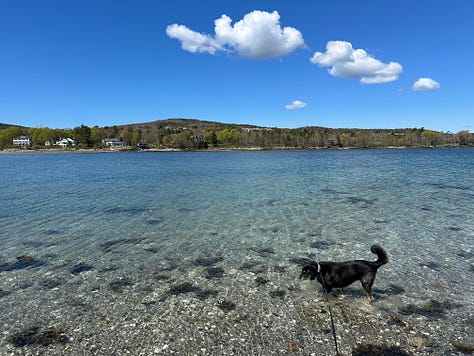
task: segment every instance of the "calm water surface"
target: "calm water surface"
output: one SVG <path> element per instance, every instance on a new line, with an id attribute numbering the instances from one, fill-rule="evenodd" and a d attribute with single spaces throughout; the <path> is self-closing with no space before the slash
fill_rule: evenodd
<path id="1" fill-rule="evenodd" d="M 374 341 L 381 343 L 390 338 L 413 353 L 457 354 L 452 343 L 473 344 L 474 200 L 474 150 L 400 150 L 243 152 L 62 154 L 0 154 L 0 354 L 121 354 L 183 353 L 185 345 L 190 354 L 286 354 L 290 344 L 303 354 L 327 354 L 332 346 L 317 344 L 325 338 L 331 340 L 326 327 L 315 327 L 310 314 L 313 307 L 324 308 L 319 284 L 296 280 L 304 260 L 376 259 L 369 247 L 377 242 L 388 251 L 391 262 L 380 269 L 375 284 L 375 305 L 369 307 L 357 283 L 347 289 L 344 296 L 333 294 L 337 317 L 349 329 L 341 347 L 349 351 L 370 336 L 356 328 L 357 320 L 349 319 L 363 310 L 370 323 L 381 323 L 388 334 Z M 425 345 L 414 346 L 417 337 L 425 341 Z M 56 329 L 58 337 L 46 337 Z"/>

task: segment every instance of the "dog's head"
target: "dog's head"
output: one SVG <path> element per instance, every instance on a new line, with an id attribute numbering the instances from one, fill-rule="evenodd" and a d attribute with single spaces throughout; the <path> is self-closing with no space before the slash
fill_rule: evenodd
<path id="1" fill-rule="evenodd" d="M 311 263 L 304 266 L 300 275 L 299 274 L 299 279 L 307 279 L 314 280 L 316 277 L 318 273 L 318 264 L 315 262 L 311 262 Z"/>

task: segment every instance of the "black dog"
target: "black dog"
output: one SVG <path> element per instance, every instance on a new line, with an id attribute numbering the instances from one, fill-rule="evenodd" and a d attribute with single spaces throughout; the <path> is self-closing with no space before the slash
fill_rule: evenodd
<path id="1" fill-rule="evenodd" d="M 372 253 L 376 254 L 378 258 L 376 261 L 357 260 L 341 262 L 312 262 L 304 266 L 299 278 L 308 279 L 312 280 L 317 279 L 322 285 L 325 291 L 329 292 L 334 288 L 342 288 L 347 286 L 360 279 L 363 288 L 370 302 L 373 302 L 372 290 L 372 286 L 374 282 L 378 268 L 387 263 L 388 263 L 388 256 L 385 250 L 380 245 L 373 245 L 371 248 Z"/>

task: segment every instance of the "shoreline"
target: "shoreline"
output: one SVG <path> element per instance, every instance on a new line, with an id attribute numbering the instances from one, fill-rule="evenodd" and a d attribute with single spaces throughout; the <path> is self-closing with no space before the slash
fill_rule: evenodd
<path id="1" fill-rule="evenodd" d="M 244 152 L 267 151 L 335 151 L 358 150 L 388 150 L 423 149 L 472 149 L 472 146 L 457 146 L 453 147 L 439 146 L 389 146 L 385 147 L 274 147 L 270 148 L 258 147 L 234 147 L 220 148 L 198 149 L 157 148 L 143 149 L 126 148 L 120 149 L 52 149 L 18 148 L 0 149 L 0 154 L 57 154 L 68 153 L 72 154 L 79 153 L 123 153 L 138 152 L 142 153 L 151 152 Z"/>

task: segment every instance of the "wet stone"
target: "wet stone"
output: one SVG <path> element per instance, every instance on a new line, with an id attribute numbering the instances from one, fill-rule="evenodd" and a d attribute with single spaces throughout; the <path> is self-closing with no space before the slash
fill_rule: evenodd
<path id="1" fill-rule="evenodd" d="M 131 216 L 142 214 L 148 211 L 146 210 L 148 209 L 140 208 L 129 208 L 113 207 L 115 208 L 106 209 L 105 212 L 109 214 L 123 214 Z"/>
<path id="2" fill-rule="evenodd" d="M 286 267 L 278 265 L 274 265 L 276 266 L 273 266 L 273 270 L 276 272 L 281 273 L 285 273 L 287 271 Z"/>
<path id="3" fill-rule="evenodd" d="M 52 229 L 48 230 L 44 233 L 48 236 L 60 235 L 61 233 L 61 231 L 56 229 Z"/>
<path id="4" fill-rule="evenodd" d="M 210 267 L 206 269 L 205 276 L 206 279 L 221 278 L 223 277 L 224 273 L 224 269 L 220 267 Z"/>
<path id="5" fill-rule="evenodd" d="M 99 243 L 99 248 L 106 252 L 108 252 L 112 250 L 115 246 L 126 243 L 127 241 L 127 239 L 118 239 L 116 240 L 112 240 L 104 242 L 100 244 Z"/>
<path id="6" fill-rule="evenodd" d="M 120 293 L 127 287 L 133 285 L 133 281 L 129 278 L 124 278 L 122 279 L 116 280 L 109 283 L 108 285 L 111 290 L 115 292 Z"/>
<path id="7" fill-rule="evenodd" d="M 439 271 L 439 268 L 441 268 L 441 264 L 431 261 L 430 261 L 426 263 L 420 263 L 419 266 L 421 267 L 428 268 L 434 270 Z"/>
<path id="8" fill-rule="evenodd" d="M 171 276 L 164 274 L 162 274 L 158 273 L 153 276 L 153 278 L 154 280 L 159 281 L 166 281 L 171 279 Z"/>
<path id="9" fill-rule="evenodd" d="M 43 266 L 46 262 L 39 260 L 27 255 L 17 256 L 16 259 L 17 261 L 13 263 L 9 264 L 4 264 L 0 265 L 0 272 L 17 270 L 35 267 Z"/>
<path id="10" fill-rule="evenodd" d="M 410 304 L 400 309 L 398 313 L 405 315 L 409 315 L 416 314 L 424 316 L 432 320 L 437 320 L 446 318 L 446 312 L 452 309 L 461 307 L 461 304 L 453 303 L 448 301 L 446 302 L 440 302 L 435 300 L 431 300 L 424 305 L 418 306 Z"/>
<path id="11" fill-rule="evenodd" d="M 168 294 L 175 295 L 197 292 L 201 291 L 200 287 L 195 286 L 190 282 L 184 282 L 173 286 L 169 289 Z"/>
<path id="12" fill-rule="evenodd" d="M 466 251 L 461 251 L 457 253 L 457 256 L 467 259 L 474 257 L 474 253 Z"/>
<path id="13" fill-rule="evenodd" d="M 227 312 L 235 309 L 236 308 L 236 304 L 234 302 L 227 300 L 222 300 L 218 302 L 217 306 L 222 310 L 225 312 Z"/>
<path id="14" fill-rule="evenodd" d="M 57 287 L 64 283 L 61 282 L 61 281 L 49 278 L 46 278 L 39 282 L 38 285 L 41 288 L 52 289 Z"/>
<path id="15" fill-rule="evenodd" d="M 208 257 L 198 258 L 194 261 L 194 265 L 199 266 L 203 266 L 207 267 L 212 266 L 220 262 L 223 262 L 224 260 L 225 259 L 221 256 L 218 256 L 214 257 Z"/>
<path id="16" fill-rule="evenodd" d="M 257 254 L 263 257 L 265 257 L 269 256 L 273 254 L 275 254 L 275 250 L 272 248 L 257 248 L 253 249 Z"/>
<path id="17" fill-rule="evenodd" d="M 163 221 L 159 219 L 148 219 L 150 220 L 146 220 L 146 224 L 152 226 L 161 224 Z"/>
<path id="18" fill-rule="evenodd" d="M 255 267 L 259 265 L 259 263 L 258 261 L 250 260 L 251 261 L 247 261 L 242 265 L 241 269 L 246 270 L 250 270 Z"/>
<path id="19" fill-rule="evenodd" d="M 263 277 L 259 276 L 254 280 L 257 284 L 258 285 L 264 285 L 268 283 L 269 281 L 269 280 Z"/>
<path id="20" fill-rule="evenodd" d="M 392 295 L 396 295 L 405 293 L 405 289 L 401 286 L 391 283 L 385 291 L 390 294 Z"/>
<path id="21" fill-rule="evenodd" d="M 256 274 L 266 273 L 268 270 L 268 268 L 266 266 L 262 265 L 258 265 L 249 269 L 249 272 Z"/>
<path id="22" fill-rule="evenodd" d="M 90 265 L 85 262 L 80 262 L 80 263 L 75 265 L 72 267 L 71 267 L 69 271 L 73 274 L 77 275 L 83 272 L 89 271 L 94 269 L 92 265 Z"/>
<path id="23" fill-rule="evenodd" d="M 370 344 L 366 344 L 358 347 L 352 350 L 352 356 L 375 356 L 379 355 L 396 356 L 407 356 L 410 354 L 397 346 L 376 345 Z"/>
<path id="24" fill-rule="evenodd" d="M 308 258 L 290 258 L 289 261 L 290 262 L 297 265 L 301 266 L 305 266 L 307 264 L 311 263 L 311 260 Z"/>
<path id="25" fill-rule="evenodd" d="M 8 337 L 8 341 L 15 347 L 21 347 L 29 345 L 34 345 L 47 346 L 52 344 L 63 343 L 67 342 L 67 337 L 65 336 L 65 332 L 64 328 L 50 328 L 46 330 L 41 331 L 39 327 L 35 326 L 28 328 L 14 333 Z"/>
<path id="26" fill-rule="evenodd" d="M 286 292 L 282 290 L 272 290 L 274 291 L 270 291 L 269 293 L 272 298 L 281 298 L 285 296 Z"/>
<path id="27" fill-rule="evenodd" d="M 453 348 L 462 353 L 467 355 L 471 355 L 474 354 L 474 344 L 455 343 L 452 343 Z"/>
<path id="28" fill-rule="evenodd" d="M 346 199 L 347 202 L 354 205 L 359 205 L 364 208 L 366 208 L 374 205 L 376 201 L 376 199 L 368 199 L 359 197 L 355 197 L 351 196 Z"/>
<path id="29" fill-rule="evenodd" d="M 157 268 L 158 273 L 159 272 L 168 271 L 172 271 L 178 268 L 180 266 L 176 263 L 172 262 L 168 263 L 165 263 L 161 266 Z"/>
<path id="30" fill-rule="evenodd" d="M 205 290 L 200 290 L 196 292 L 195 293 L 196 298 L 200 299 L 201 300 L 205 300 L 211 297 L 215 297 L 218 295 L 218 291 L 217 290 L 207 289 Z"/>
<path id="31" fill-rule="evenodd" d="M 321 250 L 325 250 L 330 248 L 331 246 L 331 244 L 327 242 L 323 241 L 316 241 L 312 243 L 311 242 L 310 247 L 313 248 Z"/>

